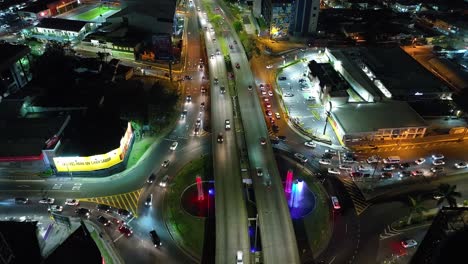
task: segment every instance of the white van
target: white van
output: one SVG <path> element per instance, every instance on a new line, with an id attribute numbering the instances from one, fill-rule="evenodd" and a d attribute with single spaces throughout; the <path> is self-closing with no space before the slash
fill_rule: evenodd
<path id="1" fill-rule="evenodd" d="M 391 156 L 387 157 L 387 158 L 383 160 L 385 164 L 396 164 L 400 163 L 401 160 L 399 156 Z"/>
<path id="2" fill-rule="evenodd" d="M 236 258 L 236 264 L 243 264 L 243 252 L 241 251 L 237 251 Z"/>

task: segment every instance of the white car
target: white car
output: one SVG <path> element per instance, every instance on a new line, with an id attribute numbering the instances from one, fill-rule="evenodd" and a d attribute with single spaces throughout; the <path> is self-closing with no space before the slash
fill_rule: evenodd
<path id="1" fill-rule="evenodd" d="M 66 205 L 74 206 L 78 206 L 79 204 L 79 200 L 75 199 L 66 199 L 65 204 Z"/>
<path id="2" fill-rule="evenodd" d="M 331 160 L 329 159 L 319 159 L 319 163 L 323 165 L 331 165 Z"/>
<path id="3" fill-rule="evenodd" d="M 48 208 L 48 212 L 62 212 L 63 210 L 63 206 L 57 205 L 52 205 Z"/>
<path id="4" fill-rule="evenodd" d="M 424 163 L 425 163 L 426 159 L 424 158 L 420 158 L 416 160 L 415 159 L 415 164 L 420 165 Z"/>
<path id="5" fill-rule="evenodd" d="M 162 167 L 167 168 L 169 166 L 170 162 L 169 160 L 166 160 L 162 163 Z"/>
<path id="6" fill-rule="evenodd" d="M 468 164 L 465 162 L 458 162 L 460 163 L 455 163 L 455 165 L 454 165 L 457 169 L 461 169 L 468 168 Z"/>
<path id="7" fill-rule="evenodd" d="M 341 164 L 339 167 L 339 169 L 348 171 L 352 171 L 352 166 L 344 164 Z"/>
<path id="8" fill-rule="evenodd" d="M 275 116 L 278 120 L 279 119 L 281 118 L 280 114 L 277 112 L 276 111 Z"/>
<path id="9" fill-rule="evenodd" d="M 410 240 L 401 241 L 401 244 L 403 248 L 409 248 L 417 246 L 418 243 L 413 239 L 408 239 Z"/>
<path id="10" fill-rule="evenodd" d="M 268 93 L 264 90 L 262 90 L 261 93 L 262 95 L 266 95 Z"/>
<path id="11" fill-rule="evenodd" d="M 433 160 L 432 163 L 433 165 L 438 166 L 443 165 L 446 163 L 441 159 L 435 159 L 437 160 Z"/>
<path id="12" fill-rule="evenodd" d="M 238 252 L 237 250 L 236 257 L 236 264 L 243 264 L 243 252 L 239 250 Z"/>
<path id="13" fill-rule="evenodd" d="M 377 156 L 372 156 L 368 158 L 367 159 L 367 163 L 377 163 L 379 160 Z"/>
<path id="14" fill-rule="evenodd" d="M 304 163 L 308 161 L 308 158 L 304 155 L 300 153 L 296 153 L 294 154 L 295 158 L 296 158 L 302 162 Z"/>
<path id="15" fill-rule="evenodd" d="M 273 96 L 273 92 L 270 90 L 269 89 L 268 94 L 271 98 Z"/>
<path id="16" fill-rule="evenodd" d="M 340 171 L 338 169 L 334 168 L 328 168 L 328 173 L 333 174 L 340 174 Z"/>
<path id="17" fill-rule="evenodd" d="M 269 69 L 273 68 L 273 65 L 267 65 L 266 68 Z"/>
<path id="18" fill-rule="evenodd" d="M 227 130 L 231 129 L 230 121 L 231 120 L 227 119 L 225 121 L 225 129 Z"/>
<path id="19" fill-rule="evenodd" d="M 311 148 L 315 148 L 316 147 L 316 143 L 315 143 L 312 141 L 308 141 L 304 143 L 304 145 Z"/>
<path id="20" fill-rule="evenodd" d="M 368 171 L 372 170 L 372 167 L 367 165 L 359 165 L 358 170 L 361 171 Z"/>
<path id="21" fill-rule="evenodd" d="M 338 198 L 335 196 L 331 196 L 331 200 L 332 200 L 333 207 L 335 210 L 339 210 L 341 207 L 339 203 Z"/>
<path id="22" fill-rule="evenodd" d="M 54 198 L 44 198 L 40 200 L 39 199 L 39 203 L 44 204 L 53 204 L 55 200 Z"/>
<path id="23" fill-rule="evenodd" d="M 433 154 L 432 157 L 433 160 L 444 159 L 444 155 L 442 154 Z"/>
<path id="24" fill-rule="evenodd" d="M 178 146 L 178 142 L 176 141 L 172 143 L 170 149 L 171 150 L 176 150 L 177 146 Z"/>

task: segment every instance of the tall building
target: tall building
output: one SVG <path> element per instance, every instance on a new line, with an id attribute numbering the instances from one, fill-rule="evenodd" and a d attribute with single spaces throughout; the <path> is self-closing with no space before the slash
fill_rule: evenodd
<path id="1" fill-rule="evenodd" d="M 294 35 L 301 36 L 309 34 L 316 32 L 320 7 L 320 0 L 296 0 L 296 4 L 292 32 Z"/>
<path id="2" fill-rule="evenodd" d="M 293 21 L 295 6 L 294 0 L 262 0 L 261 5 L 262 11 L 261 13 L 266 22 L 270 29 L 270 37 L 273 39 L 286 39 L 289 35 L 294 21 Z"/>

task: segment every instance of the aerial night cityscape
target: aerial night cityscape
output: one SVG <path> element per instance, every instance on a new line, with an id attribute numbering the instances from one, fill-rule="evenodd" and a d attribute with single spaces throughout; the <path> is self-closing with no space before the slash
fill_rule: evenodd
<path id="1" fill-rule="evenodd" d="M 375 264 L 466 264 L 468 239 L 468 0 L 0 0 L 0 264 L 193 264 Z"/>

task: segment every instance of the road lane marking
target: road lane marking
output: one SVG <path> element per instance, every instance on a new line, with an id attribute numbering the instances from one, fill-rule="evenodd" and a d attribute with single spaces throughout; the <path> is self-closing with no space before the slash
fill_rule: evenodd
<path id="1" fill-rule="evenodd" d="M 123 237 L 124 234 L 119 234 L 121 235 L 114 240 L 113 241 L 114 243 L 120 239 L 122 237 Z"/>

